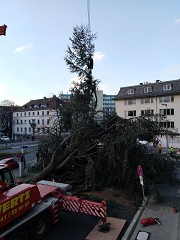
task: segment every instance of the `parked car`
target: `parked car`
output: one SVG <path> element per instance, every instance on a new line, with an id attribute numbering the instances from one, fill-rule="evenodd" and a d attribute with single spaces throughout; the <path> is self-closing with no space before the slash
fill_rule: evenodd
<path id="1" fill-rule="evenodd" d="M 4 164 L 9 165 L 7 166 L 11 169 L 14 169 L 19 167 L 19 165 L 15 158 L 5 158 L 7 159 L 0 160 L 0 164 Z"/>
<path id="2" fill-rule="evenodd" d="M 1 139 L 3 141 L 9 141 L 10 140 L 9 137 L 6 136 L 2 136 Z"/>
<path id="3" fill-rule="evenodd" d="M 145 145 L 149 145 L 149 142 L 144 140 L 141 140 L 137 142 L 141 143 L 139 144 Z"/>

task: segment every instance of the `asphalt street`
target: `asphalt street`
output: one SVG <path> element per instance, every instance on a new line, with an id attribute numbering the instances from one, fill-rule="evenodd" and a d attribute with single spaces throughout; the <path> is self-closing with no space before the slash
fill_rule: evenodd
<path id="1" fill-rule="evenodd" d="M 86 237 L 89 233 L 99 221 L 99 218 L 81 213 L 62 212 L 60 221 L 55 225 L 54 225 L 45 239 L 46 240 L 54 240 L 58 239 L 65 240 L 85 240 Z"/>
<path id="2" fill-rule="evenodd" d="M 22 147 L 23 146 L 27 146 L 27 148 L 24 148 L 25 158 L 26 164 L 28 165 L 35 162 L 36 160 L 36 151 L 38 148 L 38 142 L 34 142 L 30 141 L 32 142 L 12 142 L 14 143 L 9 142 L 7 143 L 7 147 L 5 143 L 1 143 L 0 146 L 0 152 L 3 152 L 14 153 L 14 155 L 15 157 L 17 153 L 21 153 Z M 19 177 L 19 169 L 14 169 L 13 172 L 15 176 L 15 177 Z"/>

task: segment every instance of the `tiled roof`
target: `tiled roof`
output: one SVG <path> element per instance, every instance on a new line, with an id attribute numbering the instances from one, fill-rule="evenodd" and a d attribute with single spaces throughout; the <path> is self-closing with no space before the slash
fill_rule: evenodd
<path id="1" fill-rule="evenodd" d="M 119 100 L 126 99 L 151 97 L 160 96 L 179 95 L 180 95 L 180 79 L 177 80 L 163 81 L 158 80 L 154 83 L 150 83 L 146 82 L 147 83 L 141 83 L 138 85 L 124 87 L 120 88 L 119 92 L 118 93 L 115 98 L 115 100 Z M 172 88 L 169 90 L 164 91 L 163 88 L 164 85 L 167 85 L 170 84 Z M 150 87 L 151 91 L 145 93 L 144 90 L 146 87 Z M 133 92 L 134 90 L 134 94 L 128 94 L 128 90 L 130 90 L 131 88 Z"/>
<path id="2" fill-rule="evenodd" d="M 43 99 L 30 100 L 29 102 L 25 104 L 21 107 L 20 107 L 16 110 L 17 112 L 20 111 L 33 111 L 47 109 L 45 110 L 50 109 L 48 110 L 58 109 L 63 103 L 63 101 L 57 97 L 55 96 L 51 97 L 53 98 L 48 98 L 44 97 Z"/>

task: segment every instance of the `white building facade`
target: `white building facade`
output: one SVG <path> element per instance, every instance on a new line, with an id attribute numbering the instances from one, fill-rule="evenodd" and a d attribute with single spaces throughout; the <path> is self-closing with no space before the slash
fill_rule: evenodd
<path id="1" fill-rule="evenodd" d="M 162 126 L 167 129 L 176 130 L 180 133 L 180 111 L 179 113 L 180 105 L 180 80 L 165 81 L 163 82 L 157 79 L 155 83 L 141 83 L 138 85 L 119 88 L 121 89 L 115 98 L 115 102 L 117 115 L 123 118 L 129 118 L 141 116 L 147 112 L 151 112 L 153 114 L 159 114 L 165 116 L 163 122 L 161 122 Z M 170 138 L 168 140 L 169 145 L 173 145 L 175 147 L 180 148 L 180 137 L 176 137 Z M 162 144 L 166 147 L 166 140 L 162 138 Z"/>
<path id="2" fill-rule="evenodd" d="M 15 111 L 13 113 L 13 137 L 16 139 L 21 137 L 24 138 L 32 138 L 32 140 L 36 137 L 34 136 L 39 136 L 47 133 L 51 130 L 56 128 L 55 127 L 57 119 L 57 111 L 62 104 L 62 100 L 61 100 L 54 95 L 52 98 L 48 98 L 44 97 L 43 99 L 32 100 L 21 107 L 20 107 Z"/>

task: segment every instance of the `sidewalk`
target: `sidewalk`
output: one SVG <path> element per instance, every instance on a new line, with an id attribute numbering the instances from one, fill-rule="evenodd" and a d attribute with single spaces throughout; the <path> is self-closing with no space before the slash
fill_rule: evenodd
<path id="1" fill-rule="evenodd" d="M 133 234 L 129 234 L 129 235 L 125 233 L 124 237 L 121 239 L 126 240 L 147 240 L 145 239 L 152 240 L 179 240 L 180 238 L 180 185 L 176 186 L 169 185 L 165 184 L 164 184 L 160 186 L 160 193 L 163 197 L 163 202 L 158 204 L 159 203 L 155 203 L 153 199 L 151 198 L 146 202 L 145 208 L 140 211 L 139 210 L 138 216 L 134 216 L 136 217 L 134 225 L 131 230 L 126 231 Z M 142 227 L 142 226 L 140 222 L 141 219 L 146 217 L 159 218 L 159 220 L 161 224 L 157 224 L 145 227 Z M 147 232 L 151 235 L 150 236 L 149 238 L 136 238 L 139 231 Z M 180 178 L 180 168 L 177 168 L 177 176 L 179 180 Z M 177 213 L 174 213 L 173 209 L 174 207 L 178 207 L 179 209 Z"/>

